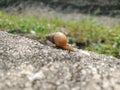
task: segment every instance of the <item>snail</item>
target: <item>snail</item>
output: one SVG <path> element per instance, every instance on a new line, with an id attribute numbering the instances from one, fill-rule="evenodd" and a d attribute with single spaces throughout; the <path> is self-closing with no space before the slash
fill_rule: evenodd
<path id="1" fill-rule="evenodd" d="M 46 35 L 46 38 L 58 47 L 62 48 L 63 49 L 69 50 L 69 51 L 73 50 L 73 47 L 72 46 L 68 44 L 68 42 L 67 38 L 65 34 L 61 32 L 57 32 L 55 33 L 54 33 Z"/>

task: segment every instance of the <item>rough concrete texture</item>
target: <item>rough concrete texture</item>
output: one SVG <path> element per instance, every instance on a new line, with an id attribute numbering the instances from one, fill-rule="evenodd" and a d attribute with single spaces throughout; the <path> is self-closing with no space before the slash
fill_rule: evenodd
<path id="1" fill-rule="evenodd" d="M 46 45 L 42 45 L 42 44 L 34 40 L 19 36 L 10 34 L 2 31 L 0 31 L 0 90 L 120 90 L 120 59 L 117 59 L 111 56 L 107 56 L 98 54 L 92 52 L 76 49 L 74 47 L 74 51 L 69 52 L 69 51 L 58 49 L 55 47 L 51 47 Z"/>

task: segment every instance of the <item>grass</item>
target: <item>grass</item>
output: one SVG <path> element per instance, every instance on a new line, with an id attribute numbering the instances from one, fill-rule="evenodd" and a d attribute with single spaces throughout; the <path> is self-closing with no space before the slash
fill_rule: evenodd
<path id="1" fill-rule="evenodd" d="M 84 49 L 100 53 L 108 55 L 112 55 L 116 57 L 120 58 L 120 25 L 116 26 L 107 26 L 96 23 L 95 19 L 94 17 L 90 19 L 83 19 L 83 20 L 79 22 L 69 21 L 64 21 L 57 18 L 53 19 L 38 18 L 32 17 L 21 16 L 11 15 L 2 11 L 0 11 L 0 28 L 1 30 L 5 30 L 12 33 L 18 32 L 21 33 L 33 33 L 37 36 L 35 37 L 41 38 L 45 36 L 43 35 L 54 32 L 61 30 L 62 31 L 68 32 L 70 39 L 69 38 L 70 43 L 75 43 L 78 48 L 83 48 L 80 46 L 84 46 Z"/>

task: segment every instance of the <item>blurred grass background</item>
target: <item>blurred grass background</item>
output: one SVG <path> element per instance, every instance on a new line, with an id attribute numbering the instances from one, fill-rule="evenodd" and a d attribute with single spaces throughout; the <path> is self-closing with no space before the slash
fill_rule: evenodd
<path id="1" fill-rule="evenodd" d="M 47 34 L 54 32 L 61 31 L 67 33 L 69 41 L 70 44 L 74 45 L 74 47 L 78 48 L 92 51 L 103 54 L 115 56 L 115 57 L 120 58 L 120 25 L 119 23 L 115 25 L 106 25 L 96 22 L 96 15 L 104 14 L 110 15 L 114 17 L 115 15 L 119 15 L 120 10 L 119 9 L 120 4 L 119 0 L 95 0 L 88 0 L 84 1 L 80 0 L 63 0 L 55 0 L 57 1 L 51 0 L 34 0 L 36 1 L 29 0 L 26 2 L 23 0 L 0 0 L 0 30 L 4 30 L 11 33 L 22 34 L 29 34 L 34 35 L 35 39 L 40 39 L 40 41 L 44 42 L 44 36 Z M 44 18 L 46 17 L 39 18 L 34 16 L 20 15 L 21 11 L 25 9 L 26 5 L 30 4 L 30 7 L 27 8 L 32 9 L 31 7 L 33 2 L 38 2 L 37 3 L 39 7 L 38 1 L 39 2 L 43 2 L 45 4 L 40 4 L 42 9 L 44 5 L 48 4 L 47 7 L 49 6 L 54 9 L 64 13 L 68 12 L 70 13 L 74 13 L 73 10 L 74 9 L 81 13 L 85 13 L 87 12 L 92 16 L 89 18 L 87 18 L 87 16 L 81 20 L 76 21 L 70 20 L 64 20 L 57 17 L 50 19 L 52 18 Z M 11 5 L 13 9 L 14 10 L 12 11 L 17 10 L 18 14 L 13 14 L 14 12 L 11 14 L 10 15 L 11 11 L 7 10 L 10 12 L 8 13 L 3 10 L 6 9 L 11 9 Z M 33 7 L 36 6 L 36 3 L 35 4 Z M 24 2 L 25 4 L 25 5 L 23 4 Z M 38 15 L 40 13 L 39 11 Z M 81 3 L 82 1 L 82 5 Z M 60 8 L 59 6 L 60 4 Z"/>
<path id="2" fill-rule="evenodd" d="M 75 45 L 75 47 L 100 53 L 108 55 L 112 55 L 116 57 L 120 58 L 120 27 L 119 25 L 113 26 L 108 26 L 96 23 L 95 19 L 94 17 L 90 19 L 84 19 L 78 22 L 72 21 L 64 21 L 58 18 L 52 19 L 39 18 L 39 19 L 34 17 L 22 16 L 17 15 L 19 16 L 9 14 L 1 10 L 0 13 L 0 28 L 1 30 L 5 30 L 11 33 L 31 33 L 35 35 L 38 38 L 42 40 L 42 39 L 46 34 L 58 31 L 60 30 L 64 32 L 64 31 L 68 33 L 69 40 L 69 44 L 70 43 Z"/>

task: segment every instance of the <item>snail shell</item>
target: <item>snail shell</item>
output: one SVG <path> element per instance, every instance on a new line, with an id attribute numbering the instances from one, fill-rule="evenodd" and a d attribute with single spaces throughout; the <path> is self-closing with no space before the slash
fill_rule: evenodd
<path id="1" fill-rule="evenodd" d="M 53 43 L 58 47 L 60 47 L 67 50 L 73 50 L 72 46 L 68 45 L 67 42 L 67 38 L 65 34 L 61 32 L 55 32 L 57 33 L 50 34 L 46 36 L 47 39 Z"/>

